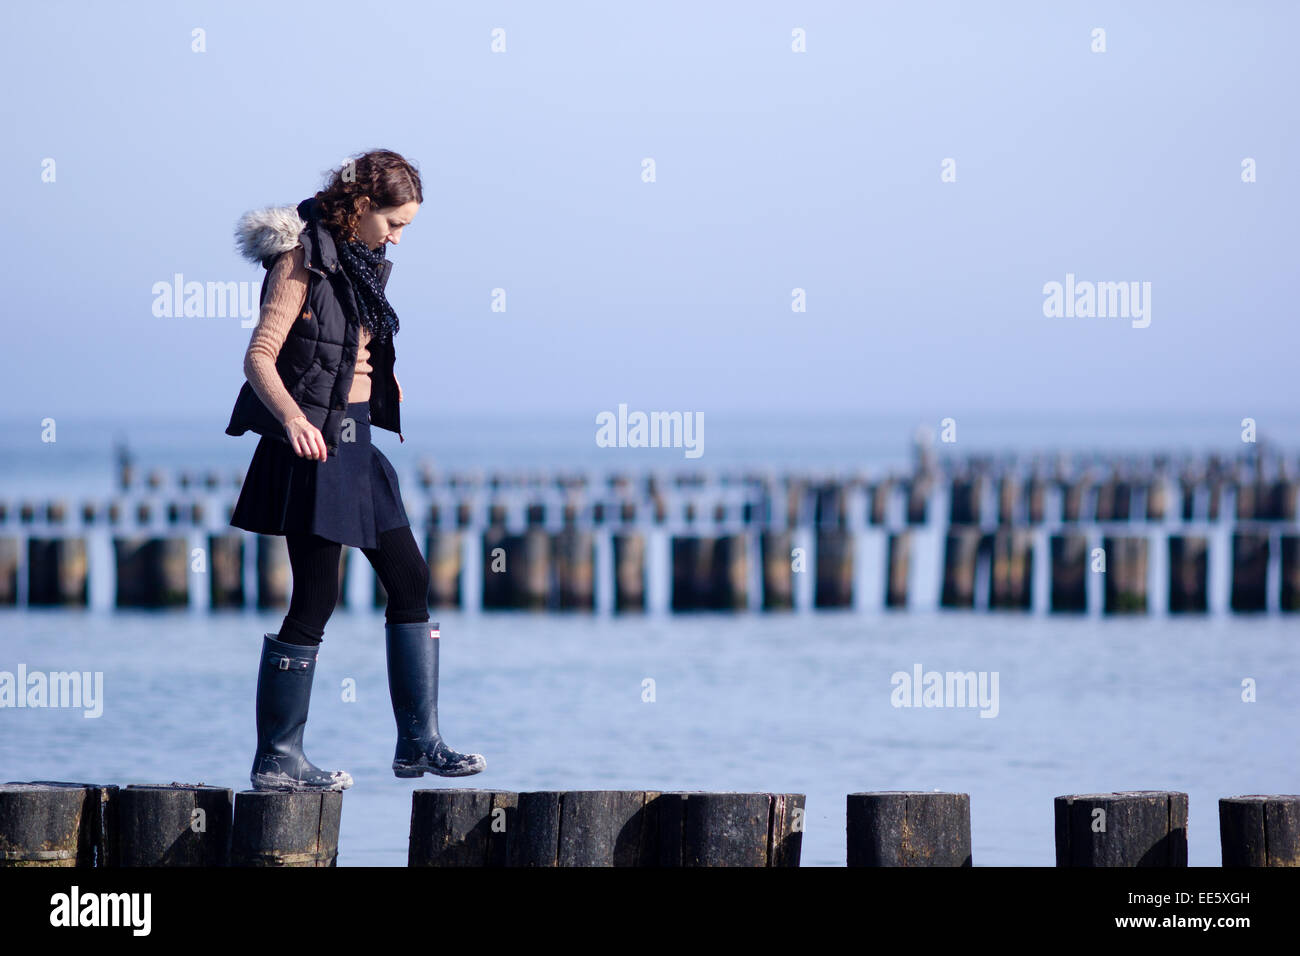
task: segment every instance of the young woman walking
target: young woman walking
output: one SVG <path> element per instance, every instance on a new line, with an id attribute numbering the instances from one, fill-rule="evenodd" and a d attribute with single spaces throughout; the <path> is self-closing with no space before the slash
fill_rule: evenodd
<path id="1" fill-rule="evenodd" d="M 343 545 L 358 547 L 373 566 L 388 595 L 385 627 L 388 679 L 398 738 L 392 769 L 398 777 L 470 775 L 486 768 L 482 755 L 459 753 L 446 745 L 438 730 L 437 701 L 439 633 L 428 621 L 429 570 L 412 534 L 393 465 L 370 441 L 371 425 L 401 434 L 393 338 L 400 324 L 384 292 L 392 264 L 384 255 L 387 243 L 397 244 L 423 202 L 419 172 L 398 153 L 380 149 L 362 154 L 332 173 L 325 189 L 297 205 L 251 211 L 241 218 L 235 233 L 241 254 L 265 267 L 260 316 L 244 358 L 245 378 L 225 433 L 239 436 L 250 430 L 261 434 L 229 524 L 247 531 L 286 536 L 292 575 L 291 602 L 278 634 L 264 634 L 256 693 L 257 748 L 250 777 L 254 790 L 347 789 L 354 782 L 347 772 L 320 770 L 305 757 L 302 742 L 319 645 L 338 598 L 340 553 Z"/>

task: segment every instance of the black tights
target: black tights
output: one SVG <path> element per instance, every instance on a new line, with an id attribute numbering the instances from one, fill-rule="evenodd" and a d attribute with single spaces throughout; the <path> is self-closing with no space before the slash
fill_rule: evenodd
<path id="1" fill-rule="evenodd" d="M 321 643 L 326 624 L 339 599 L 339 569 L 342 544 L 315 535 L 290 534 L 286 536 L 292 575 L 292 596 L 278 639 L 288 643 L 313 646 Z M 424 622 L 429 620 L 427 597 L 430 584 L 429 568 L 417 545 L 411 527 L 404 526 L 380 533 L 377 548 L 359 548 L 374 568 L 387 594 L 386 623 Z"/>

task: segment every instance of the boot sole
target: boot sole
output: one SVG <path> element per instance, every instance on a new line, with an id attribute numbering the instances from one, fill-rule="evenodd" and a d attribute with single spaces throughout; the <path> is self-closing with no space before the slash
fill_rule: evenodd
<path id="1" fill-rule="evenodd" d="M 354 782 L 349 775 L 345 781 L 337 781 L 324 785 L 313 785 L 305 782 L 286 779 L 284 775 L 251 775 L 250 779 L 254 791 L 294 792 L 316 792 L 341 791 L 350 788 Z"/>
<path id="2" fill-rule="evenodd" d="M 456 777 L 473 775 L 481 772 L 486 769 L 486 763 L 485 765 L 472 769 L 448 771 L 430 767 L 392 765 L 395 777 L 402 778 L 410 778 L 419 777 L 425 774 L 447 777 Z"/>

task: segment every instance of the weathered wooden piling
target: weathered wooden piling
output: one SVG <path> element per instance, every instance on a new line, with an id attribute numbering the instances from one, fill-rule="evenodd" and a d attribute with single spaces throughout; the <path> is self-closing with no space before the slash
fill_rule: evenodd
<path id="1" fill-rule="evenodd" d="M 794 575 L 793 535 L 788 531 L 765 531 L 760 534 L 760 547 L 762 567 L 762 605 L 765 610 L 792 609 L 794 605 Z"/>
<path id="2" fill-rule="evenodd" d="M 18 556 L 19 552 L 18 539 L 8 536 L 0 537 L 0 606 L 13 606 L 17 604 L 18 566 Z"/>
<path id="3" fill-rule="evenodd" d="M 1086 535 L 1077 533 L 1064 533 L 1050 536 L 1051 570 L 1051 590 L 1050 603 L 1052 612 L 1085 612 L 1087 608 L 1087 594 L 1086 579 L 1089 563 L 1088 541 Z"/>
<path id="4" fill-rule="evenodd" d="M 655 802 L 658 812 L 658 865 L 662 867 L 791 867 L 799 865 L 805 814 L 805 795 L 793 793 L 691 792 L 663 792 Z"/>
<path id="5" fill-rule="evenodd" d="M 109 785 L 49 781 L 11 782 L 0 785 L 0 866 L 77 867 L 108 867 L 118 865 L 117 799 L 119 787 Z"/>
<path id="6" fill-rule="evenodd" d="M 1270 551 L 1269 532 L 1260 530 L 1238 530 L 1232 534 L 1232 580 L 1230 605 L 1232 610 L 1238 612 L 1262 612 L 1267 610 L 1267 573 Z"/>
<path id="7" fill-rule="evenodd" d="M 642 534 L 632 532 L 613 535 L 614 583 L 614 598 L 615 610 L 619 612 L 644 611 L 646 607 L 646 582 L 645 539 Z"/>
<path id="8" fill-rule="evenodd" d="M 88 602 L 88 565 L 85 539 L 61 537 L 51 538 L 30 537 L 28 541 L 28 606 L 86 606 Z"/>
<path id="9" fill-rule="evenodd" d="M 233 817 L 231 864 L 235 866 L 264 867 L 296 866 L 313 867 L 331 867 L 336 865 L 343 793 L 339 791 L 295 791 L 285 792 L 248 790 L 236 793 Z"/>
<path id="10" fill-rule="evenodd" d="M 933 485 L 933 479 L 928 476 L 916 476 L 906 483 L 906 521 L 908 525 L 923 525 L 927 523 L 928 517 L 928 504 Z"/>
<path id="11" fill-rule="evenodd" d="M 1116 536 L 1103 536 L 1103 547 L 1105 555 L 1104 596 L 1104 612 L 1108 614 L 1133 613 L 1145 613 L 1148 607 L 1147 590 L 1147 553 L 1148 539 L 1144 537 Z"/>
<path id="12" fill-rule="evenodd" d="M 1248 795 L 1219 799 L 1219 812 L 1222 867 L 1300 867 L 1300 795 Z"/>
<path id="13" fill-rule="evenodd" d="M 982 497 L 985 478 L 981 475 L 954 478 L 951 485 L 951 491 L 949 523 L 955 525 L 980 525 L 982 518 Z"/>
<path id="14" fill-rule="evenodd" d="M 462 596 L 461 586 L 462 550 L 461 533 L 457 531 L 440 530 L 435 527 L 427 535 L 425 552 L 430 570 L 430 588 L 428 596 L 430 606 L 434 608 L 457 608 L 461 606 Z"/>
<path id="15" fill-rule="evenodd" d="M 906 608 L 908 604 L 907 600 L 910 571 L 910 534 L 907 532 L 891 533 L 888 538 L 887 553 L 888 568 L 885 595 L 885 606 L 889 608 Z"/>
<path id="16" fill-rule="evenodd" d="M 803 828 L 804 798 L 802 794 L 725 793 L 637 791 L 536 791 L 519 793 L 483 790 L 438 789 L 417 791 L 413 794 L 409 864 L 415 866 L 607 867 L 752 866 L 798 866 Z"/>
<path id="17" fill-rule="evenodd" d="M 1187 828 L 1188 800 L 1186 792 L 1131 791 L 1059 796 L 1054 800 L 1055 822 L 1056 865 L 1081 867 L 1187 867 Z"/>
<path id="18" fill-rule="evenodd" d="M 1086 473 L 1062 483 L 1062 521 L 1068 523 L 1076 523 L 1081 521 L 1086 503 L 1091 496 L 1092 488 L 1091 477 Z"/>
<path id="19" fill-rule="evenodd" d="M 855 535 L 845 527 L 819 527 L 816 532 L 816 566 L 814 606 L 818 608 L 838 608 L 851 607 L 853 603 L 853 587 Z"/>
<path id="20" fill-rule="evenodd" d="M 1018 476 L 1012 471 L 1007 471 L 1001 475 L 998 481 L 998 515 L 997 520 L 1000 525 L 1012 525 L 1020 522 L 1019 507 L 1021 488 Z"/>
<path id="21" fill-rule="evenodd" d="M 1169 596 L 1168 609 L 1170 613 L 1205 613 L 1208 609 L 1208 541 L 1204 536 L 1182 535 L 1171 535 L 1169 539 Z"/>
<path id="22" fill-rule="evenodd" d="M 230 859 L 233 807 L 233 792 L 229 789 L 200 784 L 190 785 L 173 783 L 169 785 L 129 785 L 118 793 L 118 814 L 120 841 L 120 865 L 124 867 L 205 866 L 226 866 Z"/>
<path id="23" fill-rule="evenodd" d="M 953 527 L 946 535 L 944 554 L 944 570 L 940 598 L 940 606 L 950 608 L 974 608 L 975 568 L 982 537 L 978 528 L 967 526 Z"/>
<path id="24" fill-rule="evenodd" d="M 1286 611 L 1300 611 L 1300 535 L 1284 534 L 1281 538 L 1281 610 Z"/>
<path id="25" fill-rule="evenodd" d="M 595 541 L 592 532 L 567 527 L 552 537 L 552 558 L 555 568 L 556 607 L 560 610 L 577 610 L 592 611 L 595 607 Z"/>
<path id="26" fill-rule="evenodd" d="M 538 791 L 519 793 L 515 827 L 507 833 L 506 865 L 517 867 L 615 866 L 653 866 L 658 846 L 656 828 L 657 816 L 652 808 L 659 793 L 653 791 Z"/>
<path id="27" fill-rule="evenodd" d="M 1154 522 L 1160 522 L 1164 520 L 1168 506 L 1168 497 L 1163 473 L 1149 478 L 1146 484 L 1145 513 L 1146 520 Z"/>
<path id="28" fill-rule="evenodd" d="M 868 485 L 869 498 L 870 502 L 868 516 L 870 525 L 881 526 L 885 525 L 888 517 L 888 507 L 895 483 L 894 479 L 886 477 L 879 481 Z M 797 523 L 792 520 L 788 525 L 793 526 Z"/>
<path id="29" fill-rule="evenodd" d="M 256 539 L 256 560 L 257 606 L 261 610 L 287 607 L 291 583 L 291 571 L 288 558 L 287 541 L 283 536 L 257 534 Z"/>
<path id="30" fill-rule="evenodd" d="M 895 867 L 972 867 L 969 794 L 916 791 L 853 792 L 847 796 L 847 865 L 851 867 L 872 866 Z"/>
<path id="31" fill-rule="evenodd" d="M 990 545 L 992 553 L 990 583 L 989 608 L 1000 609 L 1030 610 L 1032 601 L 1033 561 L 1033 532 L 1022 528 L 1000 528 L 990 536 Z"/>
<path id="32" fill-rule="evenodd" d="M 506 865 L 507 838 L 517 825 L 518 792 L 476 789 L 439 788 L 415 790 L 412 795 L 408 866 L 451 867 L 502 867 Z"/>
<path id="33" fill-rule="evenodd" d="M 116 572 L 116 607 L 152 607 L 185 606 L 188 602 L 188 572 L 189 564 L 188 541 L 183 537 L 113 537 Z"/>
<path id="34" fill-rule="evenodd" d="M 551 546 L 549 534 L 541 527 L 531 526 L 522 534 L 507 534 L 502 525 L 489 526 L 483 537 L 483 586 L 482 597 L 484 609 L 518 609 L 541 610 L 548 606 L 551 589 Z"/>
<path id="35" fill-rule="evenodd" d="M 1130 516 L 1132 492 L 1131 484 L 1113 475 L 1096 487 L 1095 511 L 1094 520 L 1108 522 L 1127 522 Z"/>
<path id="36" fill-rule="evenodd" d="M 245 603 L 244 575 L 243 532 L 208 535 L 210 591 L 209 596 L 211 608 L 242 608 Z"/>
<path id="37" fill-rule="evenodd" d="M 747 568 L 746 543 L 743 535 L 723 535 L 718 537 L 696 536 L 674 536 L 671 541 L 672 569 L 671 607 L 673 611 L 728 610 L 745 607 L 747 603 Z"/>

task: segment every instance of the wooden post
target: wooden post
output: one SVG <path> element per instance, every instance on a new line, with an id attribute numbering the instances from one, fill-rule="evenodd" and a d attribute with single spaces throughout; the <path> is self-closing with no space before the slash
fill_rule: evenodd
<path id="1" fill-rule="evenodd" d="M 1147 594 L 1147 550 L 1148 540 L 1144 537 L 1120 537 L 1104 536 L 1103 542 L 1106 564 L 1104 580 L 1104 612 L 1108 614 L 1123 613 L 1145 613 L 1148 607 Z"/>
<path id="2" fill-rule="evenodd" d="M 940 598 L 941 606 L 951 608 L 974 608 L 974 584 L 976 561 L 982 534 L 978 528 L 967 526 L 955 526 L 950 528 L 946 536 L 944 559 L 944 572 Z"/>
<path id="3" fill-rule="evenodd" d="M 1269 557 L 1269 535 L 1268 531 L 1244 530 L 1234 532 L 1232 538 L 1232 567 L 1231 610 L 1239 612 L 1261 612 L 1267 610 L 1267 572 Z"/>
<path id="4" fill-rule="evenodd" d="M 658 795 L 657 791 L 537 791 L 519 793 L 515 826 L 508 831 L 506 857 L 508 867 L 601 866 L 653 866 L 656 841 L 654 802 Z"/>
<path id="5" fill-rule="evenodd" d="M 147 537 L 113 537 L 116 565 L 116 607 L 150 607 L 185 606 L 188 602 L 188 571 L 189 565 L 188 542 L 184 537 L 159 538 Z"/>
<path id="6" fill-rule="evenodd" d="M 459 608 L 461 604 L 461 534 L 457 531 L 443 531 L 435 528 L 429 531 L 426 541 L 426 553 L 430 571 L 430 582 L 429 601 L 432 608 Z"/>
<path id="7" fill-rule="evenodd" d="M 16 606 L 17 600 L 18 539 L 10 536 L 0 537 L 0 606 Z"/>
<path id="8" fill-rule="evenodd" d="M 438 788 L 413 791 L 408 858 L 408 866 L 449 867 L 501 867 L 506 865 L 507 838 L 517 825 L 518 793 L 477 789 Z"/>
<path id="9" fill-rule="evenodd" d="M 1056 612 L 1085 612 L 1087 608 L 1087 595 L 1086 580 L 1089 559 L 1087 536 L 1079 533 L 1065 533 L 1050 536 L 1051 564 L 1051 611 Z"/>
<path id="10" fill-rule="evenodd" d="M 851 867 L 874 866 L 897 867 L 972 867 L 969 794 L 918 791 L 852 792 L 847 798 L 847 865 Z"/>
<path id="11" fill-rule="evenodd" d="M 1156 790 L 1059 796 L 1054 800 L 1057 867 L 1187 867 L 1187 793 Z"/>
<path id="12" fill-rule="evenodd" d="M 834 608 L 851 607 L 853 603 L 854 549 L 854 534 L 843 527 L 819 527 L 816 531 L 816 565 L 814 606 L 818 608 Z"/>
<path id="13" fill-rule="evenodd" d="M 244 566 L 243 546 L 244 532 L 207 535 L 208 548 L 209 594 L 211 608 L 242 608 L 246 602 L 243 582 Z"/>
<path id="14" fill-rule="evenodd" d="M 249 791 L 238 792 L 235 797 L 231 854 L 231 864 L 235 866 L 262 867 L 296 866 L 311 867 L 336 867 L 339 828 L 343 795 L 341 791 Z"/>
<path id="15" fill-rule="evenodd" d="M 229 789 L 211 786 L 173 784 L 169 785 L 130 785 L 119 792 L 120 865 L 126 867 L 199 866 L 225 866 L 229 864 L 234 793 Z"/>
<path id="16" fill-rule="evenodd" d="M 1247 795 L 1219 799 L 1219 811 L 1222 867 L 1300 867 L 1300 795 Z"/>
<path id="17" fill-rule="evenodd" d="M 645 540 L 642 534 L 634 532 L 613 535 L 613 550 L 615 570 L 614 579 L 615 610 L 620 612 L 631 611 L 644 611 L 646 606 L 645 559 Z"/>
<path id="18" fill-rule="evenodd" d="M 1282 590 L 1280 607 L 1284 611 L 1300 611 L 1300 535 L 1287 534 L 1281 536 L 1281 564 Z"/>
<path id="19" fill-rule="evenodd" d="M 712 607 L 713 565 L 714 550 L 712 539 L 698 536 L 673 536 L 671 540 L 672 577 L 671 610 L 675 612 L 704 610 Z"/>
<path id="20" fill-rule="evenodd" d="M 763 585 L 763 598 L 762 605 L 765 610 L 793 608 L 793 537 L 789 531 L 763 531 L 760 536 Z"/>
<path id="21" fill-rule="evenodd" d="M 288 560 L 287 542 L 284 536 L 258 534 L 256 538 L 256 556 L 257 608 L 261 610 L 283 608 L 287 607 L 291 582 L 291 572 Z"/>
<path id="22" fill-rule="evenodd" d="M 591 532 L 570 527 L 554 535 L 552 542 L 558 594 L 558 609 L 563 610 L 595 610 L 594 587 L 595 543 Z"/>
<path id="23" fill-rule="evenodd" d="M 84 607 L 88 605 L 88 566 L 85 538 L 41 538 L 33 537 L 28 539 L 28 606 L 77 606 Z"/>
<path id="24" fill-rule="evenodd" d="M 1170 535 L 1169 540 L 1169 596 L 1168 609 L 1170 613 L 1205 613 L 1208 609 L 1207 573 L 1208 569 L 1208 542 L 1204 536 L 1181 535 Z"/>
<path id="25" fill-rule="evenodd" d="M 753 867 L 798 866 L 801 851 L 805 800 L 804 794 L 752 793 L 665 792 L 658 797 L 658 865 L 664 867 L 708 867 L 741 866 Z"/>
<path id="26" fill-rule="evenodd" d="M 981 508 L 983 477 L 978 475 L 953 479 L 951 489 L 949 525 L 979 525 L 981 521 Z"/>
<path id="27" fill-rule="evenodd" d="M 0 866 L 75 867 L 109 867 L 118 865 L 117 801 L 118 786 L 48 781 L 30 782 L 12 782 L 0 785 Z"/>
<path id="28" fill-rule="evenodd" d="M 887 559 L 888 565 L 885 598 L 885 606 L 889 608 L 906 608 L 910 562 L 910 533 L 906 532 L 890 533 L 888 538 Z"/>
<path id="29" fill-rule="evenodd" d="M 1000 528 L 991 536 L 992 553 L 989 607 L 1000 609 L 1030 610 L 1032 598 L 1033 560 L 1033 536 L 1029 530 L 1018 528 Z"/>

